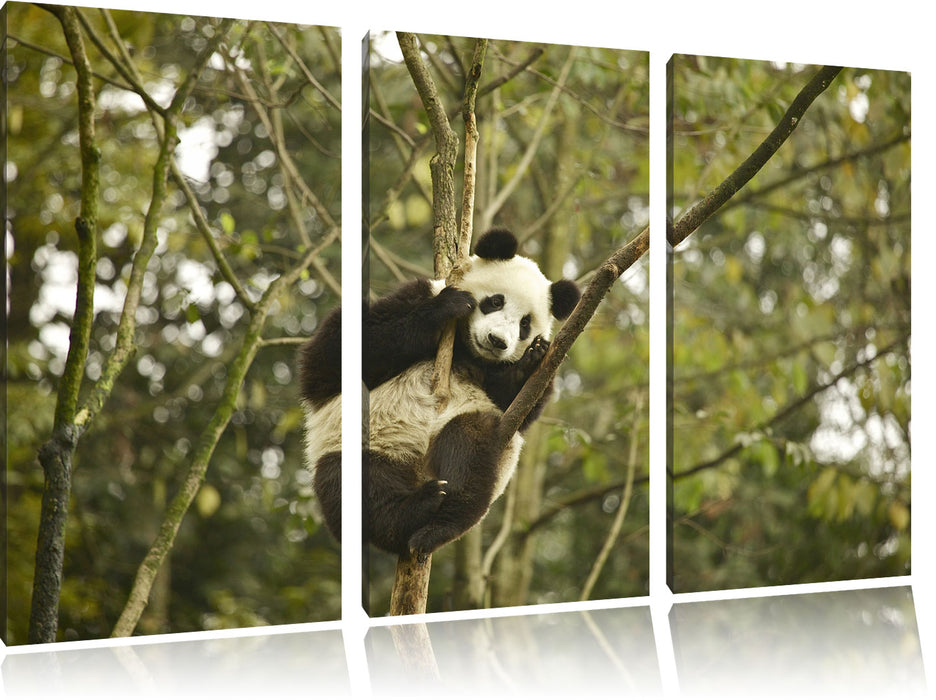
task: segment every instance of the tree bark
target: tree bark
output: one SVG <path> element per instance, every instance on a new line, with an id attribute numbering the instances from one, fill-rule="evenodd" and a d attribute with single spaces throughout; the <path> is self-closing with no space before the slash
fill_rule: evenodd
<path id="1" fill-rule="evenodd" d="M 52 438 L 39 450 L 39 460 L 45 472 L 45 485 L 41 510 L 30 617 L 29 642 L 54 642 L 58 625 L 58 608 L 64 558 L 65 529 L 70 492 L 74 453 L 80 437 L 97 415 L 109 396 L 116 379 L 134 351 L 135 318 L 145 269 L 156 245 L 156 230 L 159 212 L 165 199 L 169 161 L 176 141 L 174 120 L 194 86 L 201 66 L 205 65 L 231 24 L 227 21 L 201 56 L 196 68 L 179 88 L 170 107 L 164 112 L 166 126 L 154 175 L 151 202 L 144 224 L 143 239 L 134 257 L 114 352 L 110 355 L 101 376 L 79 409 L 77 399 L 86 360 L 92 318 L 96 257 L 96 227 L 100 152 L 95 143 L 93 116 L 95 103 L 90 69 L 80 28 L 80 16 L 76 8 L 49 6 L 49 11 L 55 14 L 61 22 L 76 70 L 79 112 L 79 138 L 82 168 L 81 213 L 76 222 L 79 246 L 79 276 L 76 304 L 65 371 L 60 385 Z"/>
<path id="2" fill-rule="evenodd" d="M 436 152 L 430 161 L 432 185 L 434 264 L 436 274 L 442 273 L 442 277 L 446 277 L 457 259 L 457 246 L 455 184 L 454 172 L 457 158 L 458 138 L 452 129 L 432 78 L 427 68 L 420 58 L 418 41 L 413 33 L 397 32 L 398 40 L 407 67 L 428 117 L 436 145 Z"/>

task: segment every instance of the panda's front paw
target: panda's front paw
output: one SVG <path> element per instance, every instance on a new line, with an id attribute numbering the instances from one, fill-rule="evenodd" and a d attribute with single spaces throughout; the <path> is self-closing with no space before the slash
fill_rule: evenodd
<path id="1" fill-rule="evenodd" d="M 442 319 L 457 319 L 467 317 L 475 308 L 477 303 L 473 296 L 468 292 L 459 289 L 455 287 L 444 287 L 435 298 L 435 307 Z"/>
<path id="2" fill-rule="evenodd" d="M 540 363 L 547 353 L 550 343 L 541 336 L 537 336 L 525 352 L 521 360 L 521 362 L 525 370 L 530 371 L 534 370 Z"/>

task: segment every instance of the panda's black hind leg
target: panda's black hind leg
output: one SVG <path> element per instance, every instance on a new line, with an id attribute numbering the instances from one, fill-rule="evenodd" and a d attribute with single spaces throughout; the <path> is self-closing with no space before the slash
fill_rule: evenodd
<path id="1" fill-rule="evenodd" d="M 426 457 L 429 470 L 446 483 L 446 494 L 441 504 L 426 524 L 414 532 L 408 543 L 409 552 L 422 559 L 444 544 L 457 538 L 478 522 L 486 513 L 492 500 L 497 476 L 497 469 L 501 452 L 493 447 L 493 441 L 500 419 L 500 413 L 479 411 L 459 415 L 450 420 L 430 442 Z"/>
<path id="2" fill-rule="evenodd" d="M 313 487 L 322 510 L 325 524 L 337 541 L 341 542 L 341 452 L 330 452 L 323 455 L 316 465 L 313 483 Z"/>
<path id="3" fill-rule="evenodd" d="M 364 474 L 364 493 L 368 495 L 364 510 L 366 519 L 365 528 L 369 541 L 379 548 L 405 556 L 409 553 L 409 538 L 433 518 L 446 497 L 447 485 L 444 480 L 433 480 L 420 484 L 416 479 L 413 465 L 404 464 L 378 452 L 365 450 L 363 454 Z"/>

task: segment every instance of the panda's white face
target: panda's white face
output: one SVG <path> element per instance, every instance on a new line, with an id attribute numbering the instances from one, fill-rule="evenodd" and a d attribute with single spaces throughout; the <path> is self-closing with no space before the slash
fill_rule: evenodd
<path id="1" fill-rule="evenodd" d="M 461 330 L 464 340 L 474 355 L 489 362 L 517 362 L 537 336 L 549 340 L 552 329 L 553 318 L 550 311 L 550 283 L 532 260 L 519 256 L 506 260 L 489 260 L 472 257 L 469 267 L 458 287 L 471 293 L 478 303 Z"/>

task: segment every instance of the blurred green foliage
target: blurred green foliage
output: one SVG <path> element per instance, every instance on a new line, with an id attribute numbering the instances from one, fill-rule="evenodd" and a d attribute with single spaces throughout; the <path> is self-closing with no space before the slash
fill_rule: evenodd
<path id="1" fill-rule="evenodd" d="M 136 351 L 104 410 L 78 444 L 67 533 L 59 635 L 62 640 L 107 637 L 123 606 L 132 580 L 225 384 L 226 366 L 237 349 L 250 313 L 220 272 L 181 192 L 170 180 L 170 203 L 161 213 L 158 248 L 150 264 L 137 317 Z M 177 160 L 234 274 L 252 299 L 324 235 L 327 225 L 299 189 L 300 180 L 337 221 L 340 214 L 340 112 L 307 80 L 306 67 L 330 94 L 340 98 L 340 37 L 334 29 L 240 22 L 210 63 L 183 112 Z M 203 488 L 183 522 L 171 556 L 160 574 L 137 633 L 156 633 L 333 619 L 341 613 L 338 548 L 311 517 L 311 481 L 301 462 L 302 438 L 294 362 L 295 344 L 289 340 L 262 347 L 241 390 L 234 418 L 218 444 Z M 8 243 L 11 284 L 8 335 L 9 645 L 25 642 L 42 483 L 36 452 L 48 437 L 75 299 L 75 229 L 80 183 L 74 79 L 60 27 L 54 17 L 35 5 L 8 5 Z M 89 57 L 95 74 L 97 138 L 102 160 L 95 318 L 84 388 L 95 382 L 113 345 L 129 269 L 149 201 L 157 140 L 151 116 L 85 34 Z M 217 23 L 209 18 L 116 11 L 111 14 L 150 95 L 167 101 Z M 311 333 L 324 313 L 338 302 L 339 243 L 323 249 L 317 268 L 278 301 L 263 333 L 267 339 L 299 339 Z M 247 98 L 242 77 L 258 92 L 263 111 L 279 123 L 297 173 L 285 172 L 267 127 Z M 94 32 L 109 41 L 102 12 L 81 10 Z"/>
<path id="2" fill-rule="evenodd" d="M 907 574 L 910 569 L 910 76 L 901 72 L 847 68 L 811 106 L 787 142 L 745 188 L 673 252 L 672 393 L 672 583 L 676 592 Z M 816 68 L 811 66 L 679 55 L 672 60 L 671 215 L 675 220 L 740 164 L 766 136 Z"/>

